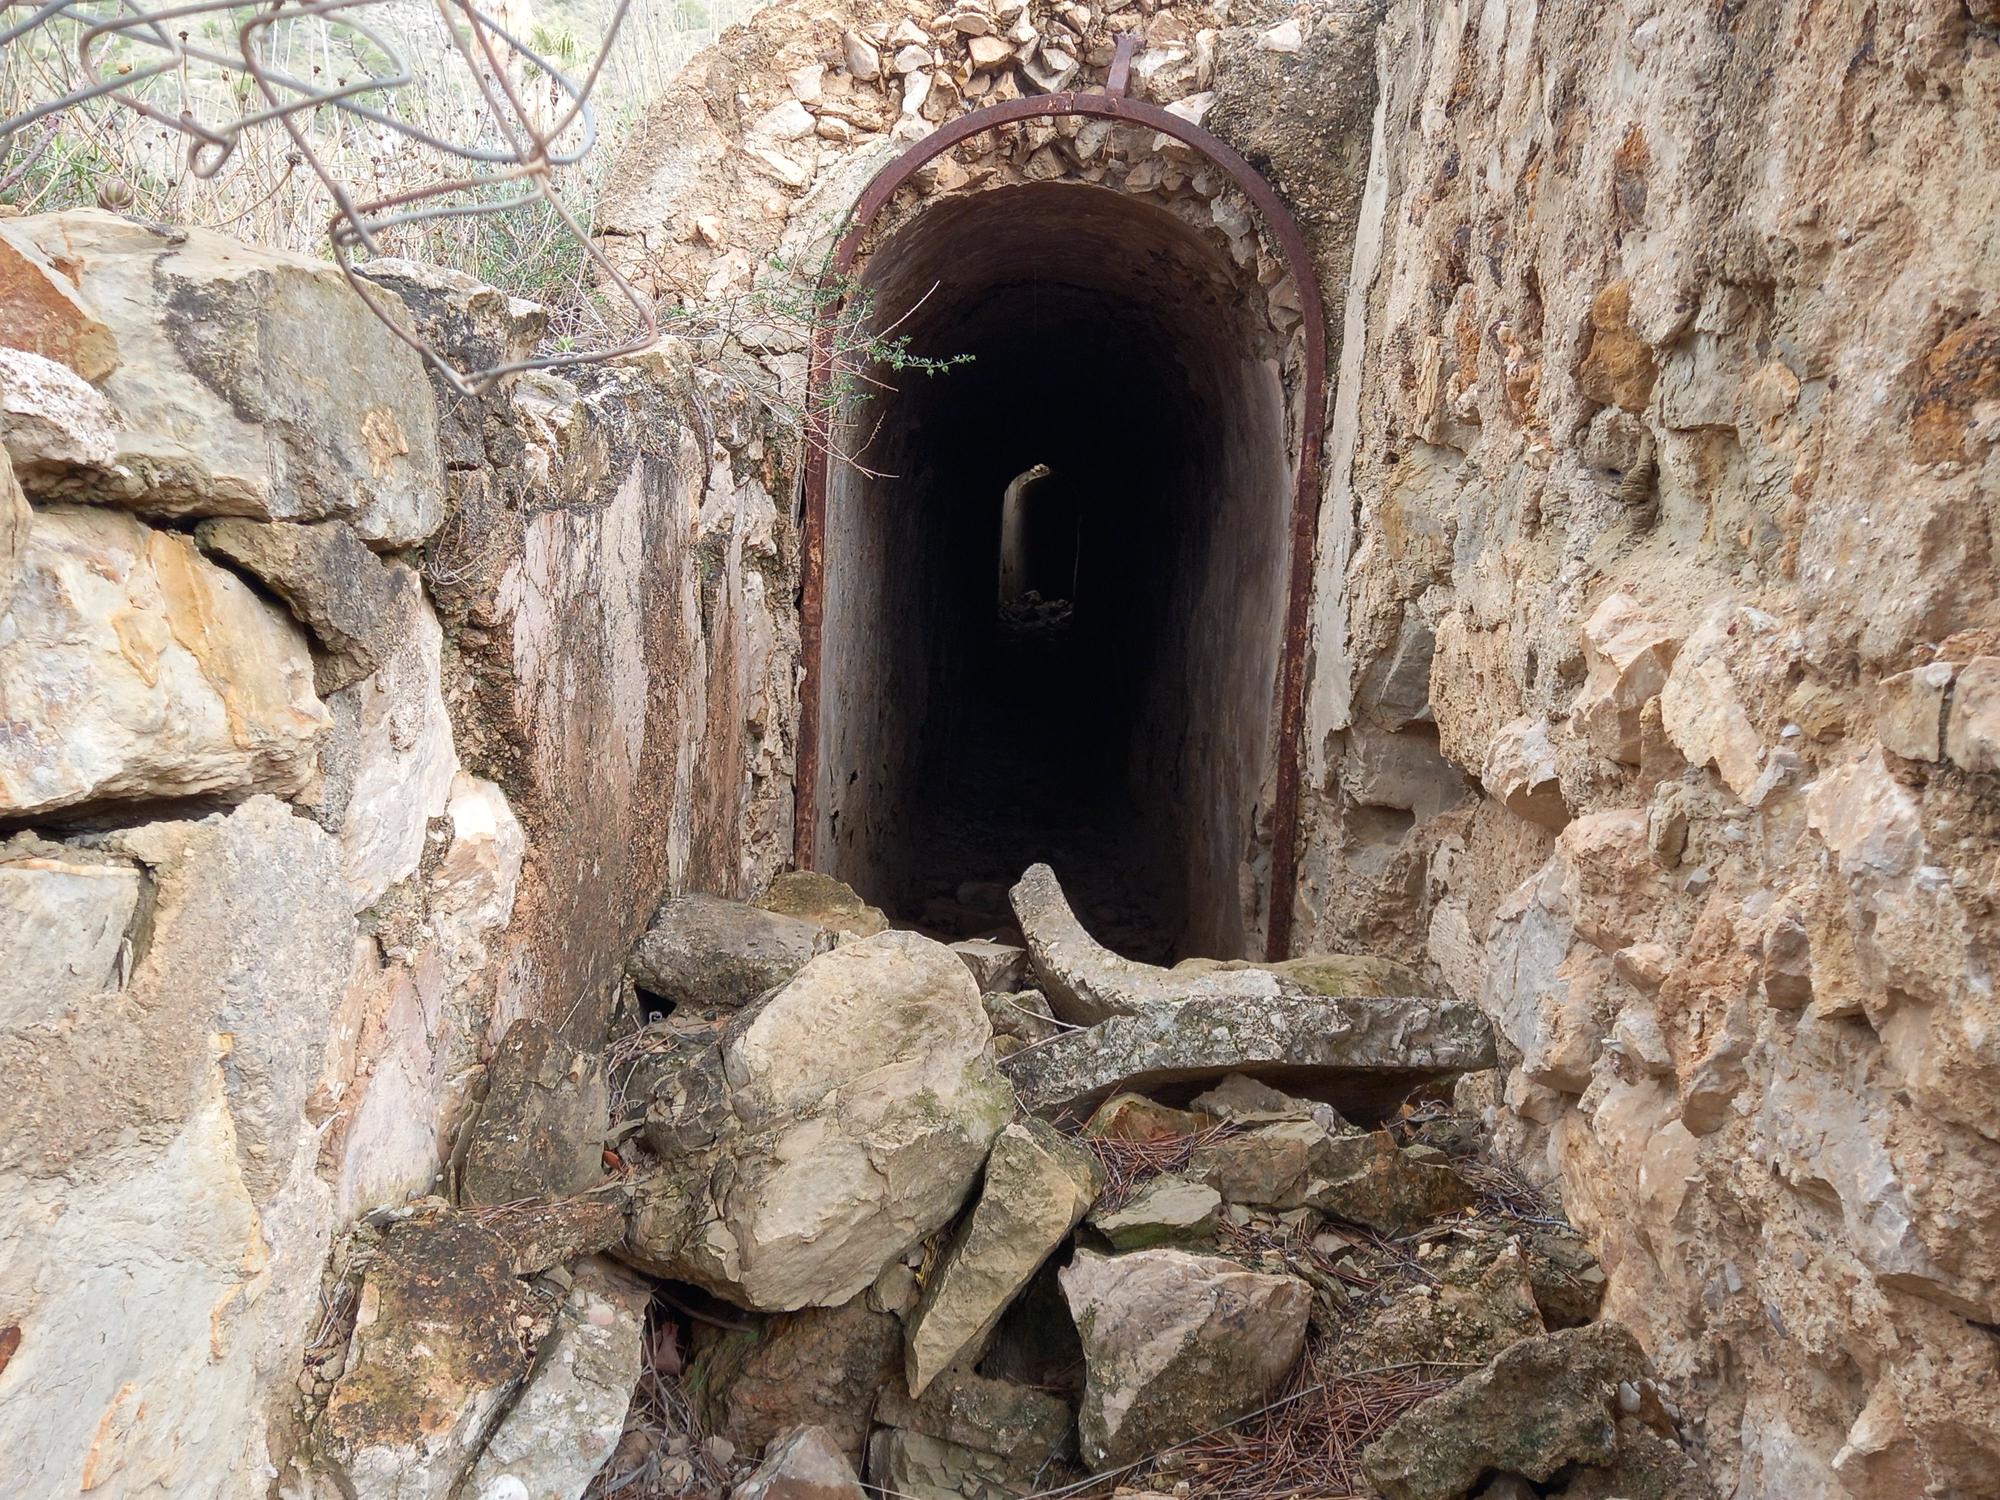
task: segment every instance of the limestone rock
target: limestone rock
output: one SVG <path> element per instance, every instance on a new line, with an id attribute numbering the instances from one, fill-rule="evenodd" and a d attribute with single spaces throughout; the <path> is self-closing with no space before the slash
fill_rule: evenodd
<path id="1" fill-rule="evenodd" d="M 1604 1464 L 1616 1457 L 1616 1385 L 1647 1373 L 1646 1358 L 1629 1332 L 1618 1324 L 1600 1323 L 1519 1341 L 1457 1387 L 1429 1399 L 1401 1417 L 1362 1453 L 1366 1473 L 1389 1500 L 1459 1500 L 1487 1471 L 1500 1470 L 1544 1482 L 1567 1464 Z"/>
<path id="2" fill-rule="evenodd" d="M 864 902 L 849 886 L 833 877 L 810 871 L 796 871 L 779 874 L 755 904 L 763 909 L 806 921 L 837 934 L 864 937 L 889 929 L 889 922 L 881 910 Z"/>
<path id="3" fill-rule="evenodd" d="M 992 1140 L 1013 1112 L 1012 1094 L 987 1055 L 990 1030 L 969 973 L 949 948 L 916 934 L 891 931 L 821 954 L 731 1027 L 708 1065 L 714 1086 L 670 1109 L 661 1124 L 671 1130 L 677 1109 L 711 1122 L 693 1134 L 695 1146 L 641 1184 L 627 1254 L 654 1273 L 695 1282 L 748 1307 L 774 1310 L 843 1303 L 866 1289 L 887 1264 L 955 1215 L 972 1186 Z"/>
<path id="4" fill-rule="evenodd" d="M 1434 1284 L 1410 1288 L 1367 1312 L 1337 1340 L 1331 1354 L 1336 1369 L 1353 1372 L 1415 1361 L 1479 1365 L 1521 1340 L 1546 1333 L 1530 1283 L 1526 1259 L 1517 1243 L 1509 1243 L 1482 1266 L 1453 1266 L 1433 1276 Z"/>
<path id="5" fill-rule="evenodd" d="M 1608 1278 L 1580 1232 L 1568 1226 L 1542 1225 L 1525 1236 L 1529 1280 L 1533 1296 L 1545 1324 L 1551 1329 L 1583 1326 L 1598 1317 Z"/>
<path id="6" fill-rule="evenodd" d="M 477 1118 L 470 1124 L 458 1177 L 459 1201 L 469 1207 L 500 1205 L 531 1198 L 558 1198 L 585 1191 L 599 1181 L 608 1099 L 602 1067 L 543 1023 L 523 1018 L 508 1028 L 489 1068 L 486 1095 Z"/>
<path id="7" fill-rule="evenodd" d="M 767 1449 L 757 1469 L 731 1492 L 731 1500 L 866 1500 L 866 1492 L 862 1489 L 851 1462 L 825 1428 L 804 1425 L 791 1431 Z"/>
<path id="8" fill-rule="evenodd" d="M 94 509 L 57 507 L 35 512 L 0 650 L 0 695 L 14 729 L 0 745 L 0 815 L 23 818 L 84 805 L 207 795 L 239 799 L 257 792 L 297 793 L 312 774 L 315 742 L 329 718 L 312 691 L 309 652 L 296 626 L 231 574 L 207 562 L 185 536 L 152 530 L 129 516 Z"/>
<path id="9" fill-rule="evenodd" d="M 1226 970 L 1188 975 L 1122 958 L 1094 941 L 1076 918 L 1047 864 L 1032 865 L 1009 894 L 1024 939 L 1037 984 L 1059 1019 L 1088 1026 L 1113 1016 L 1132 1015 L 1145 1008 L 1196 1001 L 1237 1002 L 1245 1007 L 1303 993 L 1301 989 L 1261 969 Z"/>
<path id="10" fill-rule="evenodd" d="M 1533 717 L 1512 721 L 1496 733 L 1480 778 L 1489 794 L 1515 815 L 1559 832 L 1571 818 L 1563 800 L 1553 748 L 1549 740 L 1547 722 Z"/>
<path id="11" fill-rule="evenodd" d="M 1742 611 L 1722 607 L 1711 614 L 1680 648 L 1661 694 L 1662 724 L 1668 736 L 1692 766 L 1713 766 L 1738 799 L 1748 799 L 1764 767 L 1763 741 L 1749 716 L 1732 666 L 1733 640 Z"/>
<path id="12" fill-rule="evenodd" d="M 165 234 L 96 210 L 17 218 L 8 227 L 75 278 L 81 294 L 115 332 L 122 361 L 101 383 L 120 420 L 115 485 L 95 487 L 91 498 L 129 504 L 159 515 L 241 515 L 277 520 L 348 519 L 370 543 L 405 548 L 425 539 L 444 517 L 443 472 L 437 441 L 435 400 L 420 357 L 375 318 L 333 265 L 307 256 L 247 247 L 200 228 Z"/>
<path id="13" fill-rule="evenodd" d="M 879 1490 L 920 1500 L 1010 1500 L 1033 1489 L 1062 1483 L 1070 1454 L 1071 1410 L 1065 1402 L 1031 1386 L 982 1377 L 962 1369 L 942 1373 L 921 1399 L 913 1399 L 893 1385 L 882 1392 L 874 1416 L 881 1425 L 869 1445 L 869 1479 Z"/>
<path id="14" fill-rule="evenodd" d="M 537 1351 L 537 1361 L 520 1395 L 497 1426 L 474 1466 L 463 1491 L 467 1500 L 579 1500 L 618 1445 L 639 1373 L 651 1287 L 607 1261 L 592 1259 L 577 1265 L 571 1290 L 556 1318 L 553 1332 Z"/>
<path id="15" fill-rule="evenodd" d="M 630 1193 L 626 1184 L 615 1181 L 568 1197 L 511 1204 L 506 1213 L 490 1217 L 485 1224 L 503 1240 L 509 1260 L 516 1274 L 526 1277 L 612 1249 L 623 1236 Z"/>
<path id="16" fill-rule="evenodd" d="M 32 523 L 32 513 L 13 471 L 13 466 L 4 449 L 0 447 L 0 617 L 6 614 L 20 573 Z"/>
<path id="17" fill-rule="evenodd" d="M 550 319 L 546 307 L 496 289 L 453 267 L 383 255 L 367 261 L 363 273 L 368 281 L 394 292 L 415 327 L 464 372 L 532 359 L 547 333 Z"/>
<path id="18" fill-rule="evenodd" d="M 1184 1138 L 1210 1128 L 1217 1123 L 1216 1117 L 1198 1111 L 1169 1108 L 1136 1093 L 1118 1093 L 1100 1104 L 1085 1123 L 1085 1136 L 1132 1142 L 1154 1142 Z"/>
<path id="19" fill-rule="evenodd" d="M 400 563 L 391 565 L 392 593 L 380 635 L 382 658 L 378 670 L 328 699 L 336 722 L 335 750 L 325 758 L 316 807 L 323 821 L 339 829 L 345 867 L 356 911 L 366 909 L 419 868 L 432 820 L 444 815 L 459 768 L 449 714 L 443 697 L 443 629 L 413 570 Z"/>
<path id="20" fill-rule="evenodd" d="M 951 944 L 952 949 L 967 965 L 982 993 L 1011 993 L 1021 988 L 1027 973 L 1027 955 L 1022 948 L 988 939 L 968 939 Z"/>
<path id="21" fill-rule="evenodd" d="M 1489 964 L 1481 1003 L 1517 1054 L 1522 1074 L 1535 1085 L 1575 1094 L 1587 1088 L 1593 1065 L 1612 1026 L 1615 1008 L 1608 991 L 1614 981 L 1614 961 L 1598 947 L 1578 942 L 1563 884 L 1569 868 L 1557 857 L 1507 898 L 1496 913 L 1488 944 Z M 1624 927 L 1623 917 L 1614 915 L 1592 927 Z"/>
<path id="22" fill-rule="evenodd" d="M 847 71 L 855 80 L 870 81 L 879 78 L 882 68 L 882 60 L 879 51 L 857 32 L 850 30 L 842 34 L 843 57 Z"/>
<path id="23" fill-rule="evenodd" d="M 1067 1110 L 1080 1113 L 1116 1090 L 1151 1092 L 1169 1086 L 1190 1091 L 1235 1072 L 1265 1077 L 1325 1099 L 1344 1115 L 1367 1118 L 1390 1108 L 1418 1084 L 1494 1065 L 1493 1031 L 1475 1006 L 1457 1000 L 1424 998 L 1334 998 L 1288 994 L 1279 998 L 1204 997 L 1108 1020 L 1007 1058 L 1002 1065 L 1026 1107 L 1044 1116 Z"/>
<path id="24" fill-rule="evenodd" d="M 1058 1034 L 1063 1028 L 1055 1019 L 1046 1000 L 1038 991 L 984 992 L 982 1002 L 997 1040 L 1011 1038 L 1016 1045 L 996 1050 L 1002 1057 L 1024 1045 L 1043 1041 Z"/>
<path id="25" fill-rule="evenodd" d="M 1012 1300 L 1091 1207 L 1103 1183 L 1094 1157 L 1041 1121 L 1029 1120 L 1008 1125 L 994 1141 L 979 1200 L 931 1279 L 908 1326 L 907 1379 L 911 1396 L 920 1397 L 941 1372 L 968 1355 L 976 1355 Z"/>
<path id="26" fill-rule="evenodd" d="M 535 1331 L 547 1327 L 545 1310 L 513 1275 L 499 1238 L 470 1219 L 454 1216 L 406 1222 L 392 1230 L 368 1268 L 346 1364 L 318 1424 L 319 1449 L 349 1491 L 394 1500 L 445 1500 L 461 1482 L 499 1413 L 528 1373 Z"/>
<path id="27" fill-rule="evenodd" d="M 1059 1276 L 1087 1356 L 1086 1389 L 1079 1420 L 1081 1456 L 1092 1470 L 1111 1468 L 1191 1437 L 1261 1406 L 1294 1367 L 1302 1351 L 1312 1294 L 1303 1281 L 1247 1271 L 1232 1261 L 1156 1248 L 1111 1258 L 1082 1250 Z"/>
<path id="28" fill-rule="evenodd" d="M 115 461 L 117 417 L 102 395 L 66 366 L 30 353 L 0 346 L 0 444 L 11 458 L 21 484 L 30 491 L 59 490 L 61 478 L 72 475 L 108 475 Z"/>
<path id="29" fill-rule="evenodd" d="M 1885 678 L 1879 684 L 1876 699 L 1876 737 L 1887 751 L 1906 758 L 1934 762 L 1943 755 L 1943 731 L 1946 697 L 1956 672 L 1952 665 L 1945 662 L 1933 662 L 1921 667 Z"/>
<path id="30" fill-rule="evenodd" d="M 120 358 L 116 336 L 81 296 L 73 282 L 59 272 L 33 242 L 10 225 L 0 223 L 0 344 L 29 352 L 66 365 L 87 382 L 101 380 L 116 368 Z"/>
<path id="31" fill-rule="evenodd" d="M 393 631 L 401 613 L 399 573 L 384 565 L 345 521 L 330 521 L 306 525 L 219 518 L 205 521 L 196 529 L 196 540 L 205 552 L 248 574 L 281 598 L 325 653 L 316 659 L 316 686 L 323 695 L 344 688 L 372 673 L 393 649 Z"/>
<path id="32" fill-rule="evenodd" d="M 1324 1163 L 1310 1180 L 1303 1196 L 1304 1205 L 1327 1215 L 1390 1235 L 1402 1235 L 1431 1221 L 1461 1212 L 1473 1205 L 1476 1195 L 1468 1183 L 1448 1166 L 1418 1159 L 1413 1152 L 1398 1148 L 1386 1131 L 1361 1138 L 1344 1138 L 1334 1160 Z"/>
<path id="33" fill-rule="evenodd" d="M 670 898 L 660 909 L 634 951 L 627 970 L 642 988 L 676 1004 L 701 1008 L 741 1008 L 797 975 L 814 956 L 832 948 L 831 935 L 815 923 L 714 896 L 691 894 Z"/>
<path id="34" fill-rule="evenodd" d="M 1949 722 L 1945 733 L 1945 751 L 1953 762 L 1968 772 L 2000 772 L 2000 656 L 1973 657 L 1959 672 L 1952 697 Z"/>
<path id="35" fill-rule="evenodd" d="M 1087 1222 L 1117 1251 L 1132 1251 L 1166 1245 L 1190 1245 L 1212 1240 L 1222 1198 L 1213 1187 L 1176 1175 L 1162 1175 L 1143 1184 L 1119 1208 L 1094 1210 Z"/>
<path id="36" fill-rule="evenodd" d="M 118 990 L 132 957 L 130 939 L 146 884 L 140 869 L 130 861 L 37 840 L 30 834 L 0 843 L 0 989 L 0 1027 L 21 1027 L 53 1023 L 87 1000 Z"/>
<path id="37" fill-rule="evenodd" d="M 1663 692 L 1681 637 L 1655 622 L 1632 595 L 1616 592 L 1601 602 L 1584 626 L 1584 652 L 1588 670 L 1584 686 L 1570 707 L 1572 724 L 1601 756 L 1628 764 L 1638 764 L 1643 743 L 1642 718 L 1646 704 Z"/>
<path id="38" fill-rule="evenodd" d="M 865 1295 L 837 1308 L 811 1308 L 762 1320 L 753 1332 L 732 1331 L 702 1355 L 690 1372 L 711 1429 L 747 1453 L 760 1451 L 795 1425 L 821 1427 L 848 1462 L 859 1464 L 877 1392 L 898 1380 L 904 1334 L 897 1317 L 871 1308 Z"/>
<path id="39" fill-rule="evenodd" d="M 1293 1097 L 1256 1079 L 1234 1073 L 1191 1101 L 1190 1110 L 1201 1116 L 1236 1125 L 1257 1125 L 1296 1121 L 1316 1121 L 1324 1131 L 1334 1134 L 1350 1133 L 1352 1127 L 1331 1106 L 1321 1102 Z"/>
<path id="40" fill-rule="evenodd" d="M 1622 1418 L 1618 1421 L 1617 1454 L 1611 1464 L 1580 1467 L 1560 1493 L 1563 1500 L 1715 1500 L 1715 1487 L 1676 1442 L 1658 1434 L 1636 1419 Z"/>
<path id="41" fill-rule="evenodd" d="M 1457 1172 L 1398 1148 L 1387 1132 L 1364 1132 L 1348 1127 L 1331 1132 L 1315 1121 L 1299 1120 L 1261 1126 L 1224 1137 L 1197 1148 L 1189 1170 L 1216 1189 L 1227 1202 L 1279 1209 L 1306 1207 L 1389 1234 L 1399 1234 L 1471 1205 L 1475 1194 Z"/>

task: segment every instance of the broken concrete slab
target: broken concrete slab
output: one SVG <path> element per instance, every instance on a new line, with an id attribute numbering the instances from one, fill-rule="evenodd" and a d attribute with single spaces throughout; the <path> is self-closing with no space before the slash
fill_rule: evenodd
<path id="1" fill-rule="evenodd" d="M 1015 1054 L 1001 1063 L 1026 1108 L 1045 1116 L 1086 1113 L 1111 1093 L 1126 1090 L 1182 1100 L 1233 1073 L 1242 1073 L 1332 1105 L 1342 1116 L 1361 1121 L 1380 1119 L 1418 1085 L 1496 1066 L 1492 1027 L 1474 1003 L 1444 998 L 1333 998 L 1309 995 L 1286 995 L 1248 999 L 1210 996 L 1110 1019 Z"/>
<path id="2" fill-rule="evenodd" d="M 1174 973 L 1208 974 L 1262 969 L 1315 994 L 1333 997 L 1404 996 L 1421 994 L 1424 989 L 1417 975 L 1406 966 L 1373 954 L 1314 953 L 1272 962 L 1187 958 L 1174 965 Z"/>
<path id="3" fill-rule="evenodd" d="M 1202 973 L 1179 972 L 1122 958 L 1094 940 L 1076 917 L 1049 866 L 1036 863 L 1009 892 L 1037 984 L 1059 1018 L 1088 1027 L 1113 1016 L 1130 1015 L 1151 1007 L 1183 1004 L 1202 1000 L 1250 1005 L 1308 993 L 1303 987 L 1261 968 L 1223 969 Z"/>

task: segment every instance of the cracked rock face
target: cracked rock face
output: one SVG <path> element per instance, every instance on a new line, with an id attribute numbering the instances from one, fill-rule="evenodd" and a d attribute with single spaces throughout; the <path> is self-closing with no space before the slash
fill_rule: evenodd
<path id="1" fill-rule="evenodd" d="M 684 1122 L 683 1147 L 641 1185 L 626 1251 L 636 1263 L 661 1275 L 694 1282 L 748 1308 L 778 1310 L 843 1303 L 868 1287 L 885 1266 L 956 1213 L 976 1179 L 991 1143 L 1013 1110 L 1012 1094 L 990 1057 L 990 1027 L 968 970 L 947 947 L 915 934 L 891 931 L 821 954 L 730 1028 L 696 1066 L 713 1086 L 683 1092 L 664 1120 L 649 1121 L 649 1138 L 662 1141 Z"/>
<path id="2" fill-rule="evenodd" d="M 167 235 L 107 213 L 83 210 L 16 221 L 12 231 L 66 271 L 116 335 L 119 361 L 100 384 L 119 421 L 112 464 L 76 476 L 94 501 L 127 504 L 155 515 L 239 515 L 271 520 L 348 519 L 370 543 L 402 548 L 424 540 L 445 517 L 445 500 L 434 397 L 420 360 L 354 296 L 335 266 L 303 256 L 252 248 L 196 228 Z M 365 370 L 367 378 L 328 378 Z"/>
<path id="3" fill-rule="evenodd" d="M 257 792 L 297 793 L 312 775 L 317 740 L 330 721 L 314 690 L 306 638 L 296 625 L 233 574 L 205 560 L 187 537 L 153 530 L 118 512 L 64 506 L 38 510 L 31 516 L 0 653 L 0 697 L 14 726 L 0 745 L 0 816 L 24 817 L 98 803 L 212 795 L 238 800 Z"/>
<path id="4" fill-rule="evenodd" d="M 493 1432 L 461 1491 L 466 1500 L 578 1500 L 616 1448 L 640 1368 L 647 1305 L 652 1287 L 618 1266 L 598 1258 L 577 1265 L 574 1282 L 522 1393 Z"/>
<path id="5" fill-rule="evenodd" d="M 1087 1367 L 1085 1397 L 1079 1420 L 1081 1456 L 1095 1472 L 1118 1466 L 1248 1413 L 1263 1404 L 1296 1364 L 1303 1347 L 1312 1295 L 1306 1284 L 1291 1277 L 1249 1272 L 1233 1261 L 1157 1248 L 1109 1258 L 1082 1250 L 1059 1277 L 1084 1347 Z"/>

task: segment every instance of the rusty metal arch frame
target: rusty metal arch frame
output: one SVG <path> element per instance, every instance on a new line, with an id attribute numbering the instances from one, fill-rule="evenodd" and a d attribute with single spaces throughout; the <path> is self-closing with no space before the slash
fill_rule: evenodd
<path id="1" fill-rule="evenodd" d="M 1076 115 L 1147 128 L 1180 141 L 1222 169 L 1255 205 L 1276 240 L 1299 295 L 1305 343 L 1304 374 L 1291 524 L 1288 588 L 1280 669 L 1267 953 L 1273 960 L 1288 955 L 1297 878 L 1297 830 L 1308 618 L 1318 513 L 1327 362 L 1325 310 L 1317 276 L 1303 233 L 1272 185 L 1233 149 L 1202 127 L 1124 92 L 1133 48 L 1130 38 L 1121 38 L 1105 92 L 1063 92 L 1014 100 L 968 113 L 934 131 L 880 171 L 862 194 L 831 261 L 832 277 L 850 274 L 878 214 L 921 168 L 965 140 L 1010 123 Z M 806 457 L 800 659 L 803 671 L 795 780 L 794 855 L 797 868 L 812 869 L 816 858 L 825 605 L 825 539 L 831 443 L 811 441 Z M 832 362 L 832 328 L 839 307 L 830 305 L 812 340 L 806 410 L 818 412 Z"/>

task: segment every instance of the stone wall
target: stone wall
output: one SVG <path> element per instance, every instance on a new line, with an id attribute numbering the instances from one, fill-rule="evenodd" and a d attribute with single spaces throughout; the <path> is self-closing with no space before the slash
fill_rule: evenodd
<path id="1" fill-rule="evenodd" d="M 1346 315 L 1318 572 L 1309 742 L 1309 883 L 1298 903 L 1302 940 L 1427 959 L 1438 982 L 1492 1013 L 1512 1064 L 1484 1104 L 1503 1139 L 1597 1239 L 1612 1284 L 1608 1304 L 1690 1394 L 1693 1429 L 1738 1496 L 1991 1494 L 2000 1456 L 2000 1132 L 1995 1123 L 1994 899 L 2000 888 L 1995 530 L 2000 521 L 2000 215 L 2000 40 L 1991 6 L 1397 1 L 1376 38 L 1382 88 Z"/>
<path id="2" fill-rule="evenodd" d="M 675 346 L 577 377 L 525 376 L 479 402 L 439 401 L 419 359 L 371 317 L 329 265 L 88 213 L 0 220 L 0 294 L 10 311 L 0 373 L 0 875 L 0 1217 L 0 1489 L 10 1494 L 263 1496 L 285 1453 L 302 1349 L 321 1334 L 320 1276 L 332 1238 L 358 1215 L 432 1188 L 500 1031 L 522 1014 L 599 1036 L 627 948 L 666 891 L 759 889 L 788 848 L 794 557 L 785 455 L 754 392 L 698 373 Z M 403 266 L 390 279 L 412 315 L 446 347 L 533 345 L 541 316 L 488 290 Z"/>
<path id="3" fill-rule="evenodd" d="M 973 136 L 929 163 L 883 207 L 861 249 L 850 301 L 925 356 L 974 359 L 935 382 L 853 362 L 883 388 L 834 425 L 826 534 L 826 626 L 816 862 L 887 906 L 922 908 L 908 847 L 982 663 L 1001 493 L 1012 476 L 1060 454 L 1091 488 L 1084 548 L 1108 583 L 1077 609 L 1080 654 L 1101 661 L 1103 719 L 1049 726 L 1089 752 L 1106 743 L 1102 804 L 1135 803 L 1146 826 L 1127 862 L 1161 871 L 1160 920 L 1185 952 L 1233 957 L 1263 952 L 1268 919 L 1278 660 L 1283 632 L 1292 477 L 1299 448 L 1305 344 L 1301 299 L 1271 228 L 1223 170 L 1165 134 L 1108 120 L 1071 117 L 1014 124 Z M 868 184 L 906 148 L 968 111 L 1060 89 L 1102 88 L 1120 35 L 1138 37 L 1129 93 L 1215 131 L 1275 182 L 1293 208 L 1324 286 L 1344 280 L 1365 162 L 1378 5 L 1357 0 L 1311 6 L 973 1 L 936 14 L 783 0 L 729 33 L 658 100 L 609 178 L 601 245 L 625 276 L 683 312 L 718 344 L 757 360 L 803 400 L 805 327 L 795 310 Z"/>

